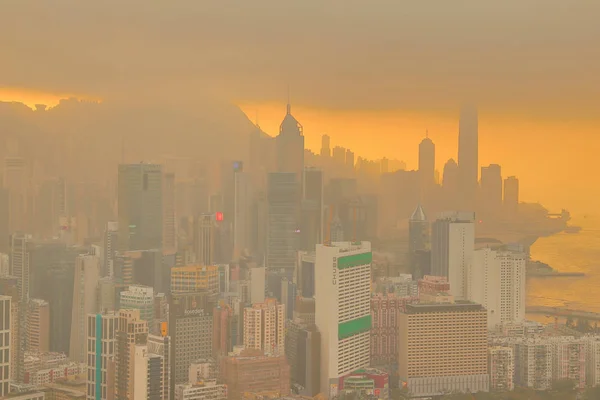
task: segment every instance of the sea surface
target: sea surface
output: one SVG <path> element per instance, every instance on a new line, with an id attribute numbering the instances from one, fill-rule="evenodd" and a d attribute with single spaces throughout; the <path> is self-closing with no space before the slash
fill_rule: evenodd
<path id="1" fill-rule="evenodd" d="M 546 263 L 559 272 L 582 272 L 587 274 L 583 277 L 535 277 L 527 279 L 527 304 L 563 307 L 573 309 L 600 312 L 600 217 L 587 216 L 571 220 L 571 225 L 577 225 L 583 228 L 579 233 L 573 234 L 561 233 L 548 237 L 539 238 L 531 248 L 531 258 Z M 543 322 L 543 317 L 535 319 Z"/>

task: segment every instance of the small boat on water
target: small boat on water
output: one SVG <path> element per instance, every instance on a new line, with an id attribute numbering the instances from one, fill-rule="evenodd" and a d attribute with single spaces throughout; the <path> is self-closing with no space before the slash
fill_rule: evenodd
<path id="1" fill-rule="evenodd" d="M 569 226 L 565 228 L 564 232 L 569 234 L 573 234 L 578 233 L 582 230 L 582 228 L 578 226 Z"/>

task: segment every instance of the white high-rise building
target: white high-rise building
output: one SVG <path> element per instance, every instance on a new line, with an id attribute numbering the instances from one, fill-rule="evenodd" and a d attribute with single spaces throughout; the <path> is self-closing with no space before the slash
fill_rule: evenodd
<path id="1" fill-rule="evenodd" d="M 245 348 L 262 350 L 266 354 L 276 355 L 283 354 L 285 347 L 285 305 L 278 303 L 276 299 L 268 298 L 262 303 L 258 303 L 244 309 L 244 332 L 243 339 Z"/>
<path id="2" fill-rule="evenodd" d="M 600 336 L 590 336 L 585 338 L 586 348 L 586 379 L 588 386 L 596 386 L 600 385 Z"/>
<path id="3" fill-rule="evenodd" d="M 0 352 L 3 356 L 0 360 L 0 370 L 3 372 L 0 375 L 0 398 L 7 396 L 10 390 L 11 372 L 11 324 L 11 297 L 0 295 Z"/>
<path id="4" fill-rule="evenodd" d="M 116 333 L 118 318 L 113 312 L 100 314 L 88 314 L 86 327 L 87 337 L 87 357 L 85 358 L 87 365 L 87 381 L 86 396 L 87 400 L 105 400 L 109 398 L 114 398 L 114 388 L 115 384 L 114 369 L 114 356 L 117 345 L 116 340 Z"/>
<path id="5" fill-rule="evenodd" d="M 501 322 L 501 273 L 500 262 L 497 252 L 488 248 L 477 249 L 473 254 L 473 259 L 469 267 L 467 290 L 467 299 L 480 304 L 484 306 L 488 313 L 488 327 L 493 327 Z"/>
<path id="6" fill-rule="evenodd" d="M 102 260 L 102 269 L 101 273 L 102 277 L 108 276 L 113 277 L 114 275 L 114 266 L 115 258 L 118 247 L 118 223 L 114 221 L 109 221 L 107 224 L 104 235 L 104 240 L 103 247 L 104 252 Z"/>
<path id="7" fill-rule="evenodd" d="M 338 242 L 327 245 L 317 245 L 315 273 L 316 324 L 321 335 L 321 392 L 329 397 L 335 396 L 338 390 L 339 378 L 359 369 L 370 365 L 370 343 L 371 315 L 370 309 L 371 285 L 371 265 L 372 261 L 371 244 L 367 242 Z"/>
<path id="8" fill-rule="evenodd" d="M 97 290 L 100 277 L 100 259 L 97 255 L 81 255 L 76 258 L 74 277 L 74 281 L 71 330 L 69 355 L 71 360 L 82 363 L 85 362 L 87 342 L 86 341 L 86 319 L 88 314 L 97 312 L 97 303 L 98 297 Z"/>
<path id="9" fill-rule="evenodd" d="M 508 251 L 500 251 L 497 256 L 500 262 L 501 277 L 500 280 L 501 284 L 500 291 L 501 295 L 500 312 L 500 316 L 501 322 L 520 322 L 525 319 L 526 297 L 525 291 L 526 279 L 526 258 L 525 253 Z"/>
<path id="10" fill-rule="evenodd" d="M 171 359 L 171 340 L 169 336 L 148 335 L 147 342 L 147 348 L 149 353 L 156 355 L 161 356 L 162 360 L 162 364 L 160 368 L 162 375 L 161 381 L 162 385 L 162 394 L 160 398 L 164 400 L 168 400 L 170 399 Z M 154 377 L 156 371 L 152 371 Z"/>
<path id="11" fill-rule="evenodd" d="M 447 277 L 449 281 L 451 294 L 458 300 L 467 299 L 468 270 L 473 258 L 475 233 L 474 232 L 474 213 L 470 212 L 450 212 L 446 213 L 442 213 L 432 225 L 431 246 L 431 274 L 435 276 L 440 276 Z"/>
<path id="12" fill-rule="evenodd" d="M 166 367 L 164 357 L 158 354 L 154 354 L 149 350 L 147 345 L 139 344 L 134 346 L 134 362 L 133 375 L 134 399 L 168 399 L 169 393 L 169 387 L 165 386 L 163 380 L 165 376 L 162 370 Z"/>

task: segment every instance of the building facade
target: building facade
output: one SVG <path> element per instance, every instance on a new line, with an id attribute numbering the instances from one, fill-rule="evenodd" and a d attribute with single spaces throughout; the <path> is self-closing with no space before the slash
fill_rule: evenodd
<path id="1" fill-rule="evenodd" d="M 512 391 L 514 388 L 514 380 L 515 366 L 514 353 L 512 347 L 494 346 L 489 348 L 488 364 L 488 368 L 490 376 L 490 391 L 498 391 L 502 392 L 507 391 Z"/>
<path id="2" fill-rule="evenodd" d="M 163 234 L 163 174 L 161 165 L 141 163 L 139 164 L 127 164 L 119 165 L 118 174 L 118 225 L 119 231 L 118 238 L 120 251 L 158 249 L 162 248 Z"/>
<path id="3" fill-rule="evenodd" d="M 474 213 L 468 212 L 452 212 L 441 214 L 437 220 L 432 224 L 431 247 L 431 274 L 437 276 L 442 276 L 448 278 L 452 295 L 459 299 L 467 299 L 467 287 L 468 269 L 473 257 L 475 236 L 474 231 Z"/>
<path id="4" fill-rule="evenodd" d="M 489 390 L 487 327 L 487 312 L 481 305 L 466 301 L 457 302 L 407 304 L 405 311 L 399 313 L 399 343 L 398 352 L 399 356 L 398 367 L 400 381 L 413 397 L 435 396 L 452 392 L 476 392 Z"/>
<path id="5" fill-rule="evenodd" d="M 11 374 L 11 364 L 12 360 L 11 349 L 12 345 L 11 332 L 12 331 L 11 308 L 12 298 L 9 296 L 0 295 L 0 334 L 3 338 L 0 342 L 0 353 L 4 355 L 0 361 L 0 367 L 2 371 L 0 378 L 0 398 L 8 395 L 10 391 L 10 383 L 12 379 Z"/>
<path id="6" fill-rule="evenodd" d="M 112 313 L 94 314 L 88 314 L 87 319 L 87 343 L 88 341 L 86 362 L 87 368 L 87 379 L 86 396 L 87 400 L 106 400 L 114 398 L 114 357 L 117 344 L 116 341 L 116 332 L 118 321 L 118 316 Z"/>
<path id="7" fill-rule="evenodd" d="M 88 254 L 77 256 L 75 265 L 73 289 L 73 300 L 71 325 L 70 348 L 69 354 L 72 360 L 83 363 L 87 354 L 86 347 L 86 335 L 87 315 L 98 311 L 97 306 L 97 290 L 100 277 L 100 259 L 97 255 Z"/>
<path id="8" fill-rule="evenodd" d="M 275 355 L 282 354 L 285 348 L 285 322 L 286 318 L 285 305 L 277 303 L 277 299 L 269 298 L 262 303 L 258 303 L 244 309 L 244 328 L 243 339 L 245 348 L 261 350 L 264 354 Z"/>
<path id="9" fill-rule="evenodd" d="M 339 378 L 360 368 L 370 366 L 370 333 L 372 322 L 370 305 L 371 289 L 371 269 L 372 257 L 370 242 L 340 242 L 329 245 L 318 245 L 316 251 L 316 313 L 315 317 L 317 327 L 321 335 L 321 392 L 328 396 L 335 392 L 339 384 Z"/>

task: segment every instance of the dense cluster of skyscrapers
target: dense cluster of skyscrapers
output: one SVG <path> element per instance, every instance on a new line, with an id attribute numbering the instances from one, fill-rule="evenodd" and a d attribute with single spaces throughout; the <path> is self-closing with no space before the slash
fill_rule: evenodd
<path id="1" fill-rule="evenodd" d="M 366 160 L 339 146 L 331 148 L 331 139 L 324 134 L 319 155 L 304 148 L 303 126 L 293 117 L 289 104 L 278 135 L 272 139 L 257 129 L 250 137 L 247 159 L 199 163 L 190 159 L 118 165 L 114 194 L 78 190 L 79 184 L 58 177 L 33 183 L 27 176 L 28 161 L 15 155 L 5 159 L 0 212 L 0 397 L 104 400 L 113 399 L 229 400 L 322 396 L 333 399 L 349 393 L 387 400 L 395 387 L 406 397 L 432 396 L 457 391 L 511 390 L 515 383 L 538 388 L 564 376 L 560 366 L 571 361 L 571 352 L 587 353 L 589 361 L 600 359 L 597 337 L 575 341 L 556 336 L 543 338 L 513 333 L 540 329 L 525 320 L 525 292 L 526 248 L 508 244 L 492 247 L 476 243 L 478 225 L 505 226 L 519 219 L 518 180 L 512 176 L 503 181 L 499 164 L 483 167 L 479 178 L 477 110 L 465 107 L 460 118 L 458 163 L 451 159 L 444 165 L 442 182 L 435 167 L 435 145 L 428 136 L 419 145 L 419 170 L 407 171 L 402 163 L 394 160 Z M 548 381 L 532 372 L 528 357 L 535 358 L 541 344 L 548 350 Z M 600 383 L 600 367 L 584 373 L 585 358 L 577 378 Z M 489 332 L 498 333 L 490 343 Z"/>

